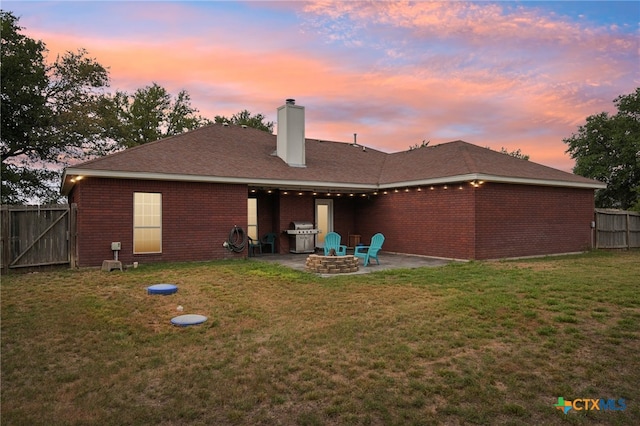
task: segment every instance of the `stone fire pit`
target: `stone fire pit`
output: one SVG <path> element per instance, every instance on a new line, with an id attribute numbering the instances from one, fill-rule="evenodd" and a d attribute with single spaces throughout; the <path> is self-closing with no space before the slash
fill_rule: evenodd
<path id="1" fill-rule="evenodd" d="M 305 266 L 305 271 L 318 273 L 329 274 L 350 273 L 359 271 L 358 258 L 352 255 L 338 256 L 329 256 L 310 254 L 307 259 Z"/>

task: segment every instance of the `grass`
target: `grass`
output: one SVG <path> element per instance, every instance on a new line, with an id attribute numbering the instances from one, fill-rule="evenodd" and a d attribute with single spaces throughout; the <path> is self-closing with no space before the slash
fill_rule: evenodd
<path id="1" fill-rule="evenodd" d="M 86 269 L 9 275 L 1 278 L 2 425 L 237 424 L 360 425 L 499 424 L 640 424 L 640 251 L 625 252 L 594 252 L 583 255 L 503 262 L 483 262 L 325 278 L 269 264 L 243 260 L 205 263 L 148 265 L 121 273 Z M 567 400 L 582 398 L 626 399 L 625 411 L 571 411 L 566 415 L 553 407 L 560 395 Z M 203 325 L 181 328 L 169 324 L 178 306 L 210 318 Z M 157 283 L 177 283 L 180 291 L 172 296 L 147 296 L 145 287 Z"/>

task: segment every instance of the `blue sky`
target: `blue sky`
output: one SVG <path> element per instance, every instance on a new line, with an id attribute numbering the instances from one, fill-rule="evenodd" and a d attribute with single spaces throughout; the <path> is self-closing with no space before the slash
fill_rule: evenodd
<path id="1" fill-rule="evenodd" d="M 562 139 L 571 136 L 590 114 L 615 110 L 612 101 L 619 95 L 631 93 L 640 85 L 639 27 L 640 1 L 419 2 L 206 2 L 31 2 L 3 1 L 2 8 L 19 16 L 26 35 L 46 42 L 50 61 L 58 54 L 83 48 L 110 70 L 111 90 L 131 91 L 156 82 L 175 94 L 182 89 L 189 91 L 193 104 L 203 116 L 228 115 L 246 109 L 275 121 L 276 109 L 289 97 L 306 107 L 307 137 L 348 142 L 358 132 L 358 142 L 387 152 L 400 151 L 428 139 L 433 144 L 459 139 L 495 149 L 522 150 L 534 161 L 569 171 L 573 165 Z"/>

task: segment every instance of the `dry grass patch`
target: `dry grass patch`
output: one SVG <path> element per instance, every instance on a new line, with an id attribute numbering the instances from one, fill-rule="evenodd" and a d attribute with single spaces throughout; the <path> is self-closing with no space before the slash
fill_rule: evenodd
<path id="1" fill-rule="evenodd" d="M 278 266 L 248 261 L 143 266 L 133 271 L 104 273 L 96 270 L 64 271 L 8 276 L 2 279 L 2 419 L 5 424 L 538 424 L 634 424 L 640 421 L 639 399 L 636 383 L 640 383 L 640 296 L 638 292 L 640 252 L 596 253 L 585 255 L 513 262 L 472 263 L 324 279 Z M 627 411 L 560 414 L 553 406 L 558 398 L 626 398 Z M 210 319 L 200 326 L 181 328 L 169 324 L 180 304 L 186 313 L 204 314 Z M 180 290 L 172 296 L 147 296 L 145 287 L 158 283 L 176 283 Z"/>

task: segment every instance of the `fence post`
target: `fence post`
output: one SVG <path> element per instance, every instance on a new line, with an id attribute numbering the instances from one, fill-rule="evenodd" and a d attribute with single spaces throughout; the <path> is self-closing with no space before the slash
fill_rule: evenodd
<path id="1" fill-rule="evenodd" d="M 69 252 L 70 268 L 75 269 L 77 266 L 77 204 L 73 203 L 68 207 L 70 208 L 69 215 Z"/>
<path id="2" fill-rule="evenodd" d="M 595 226 L 594 230 L 595 236 L 595 249 L 598 249 L 599 247 L 599 232 L 600 228 L 599 223 L 599 213 L 596 209 L 595 214 Z"/>
<path id="3" fill-rule="evenodd" d="M 630 215 L 628 211 L 626 214 L 626 235 L 627 249 L 630 249 L 631 247 L 630 232 Z"/>
<path id="4" fill-rule="evenodd" d="M 1 249 L 0 257 L 0 261 L 3 275 L 9 272 L 9 264 L 11 260 L 10 243 L 10 213 L 8 205 L 2 205 L 0 208 L 0 228 L 1 240 L 0 251 Z"/>

